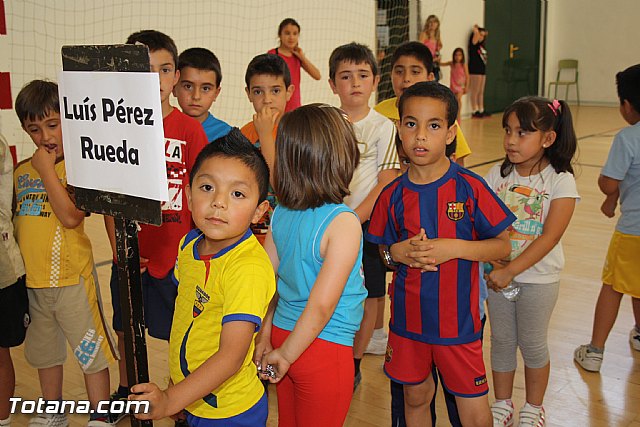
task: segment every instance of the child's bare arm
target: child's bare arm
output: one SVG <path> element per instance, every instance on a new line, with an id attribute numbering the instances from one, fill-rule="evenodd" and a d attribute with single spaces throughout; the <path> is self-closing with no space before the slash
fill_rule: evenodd
<path id="1" fill-rule="evenodd" d="M 601 206 L 601 210 L 605 216 L 610 218 L 615 215 L 615 211 L 619 197 L 619 185 L 620 181 L 603 175 L 600 175 L 598 179 L 598 186 L 602 193 L 606 195 L 606 198 Z"/>
<path id="2" fill-rule="evenodd" d="M 567 228 L 575 208 L 576 199 L 572 198 L 560 198 L 552 200 L 549 211 L 549 213 L 544 223 L 542 234 L 538 237 L 518 256 L 509 263 L 493 263 L 494 269 L 489 275 L 489 279 L 486 284 L 493 289 L 501 289 L 509 285 L 513 278 L 538 262 L 552 250 L 559 241 Z"/>
<path id="3" fill-rule="evenodd" d="M 300 47 L 296 46 L 293 50 L 293 54 L 300 60 L 301 66 L 313 79 L 317 80 L 321 80 L 321 74 L 319 70 L 304 54 L 304 53 Z"/>
<path id="4" fill-rule="evenodd" d="M 112 251 L 113 259 L 117 258 L 116 242 L 115 231 L 115 225 L 114 218 L 110 216 L 104 215 L 103 219 L 104 221 L 105 228 L 109 241 Z"/>
<path id="5" fill-rule="evenodd" d="M 615 217 L 615 210 L 617 206 L 619 197 L 619 192 L 616 192 L 606 196 L 601 206 L 601 212 L 609 218 Z"/>
<path id="6" fill-rule="evenodd" d="M 275 140 L 272 133 L 275 125 L 278 122 L 280 113 L 268 106 L 264 106 L 261 110 L 253 115 L 253 121 L 260 143 L 260 150 L 264 157 L 269 167 L 269 171 L 273 171 L 275 166 Z M 270 175 L 270 182 L 273 186 L 273 172 Z"/>
<path id="7" fill-rule="evenodd" d="M 271 343 L 271 335 L 273 320 L 273 318 L 279 297 L 276 291 L 269 305 L 260 329 L 255 339 L 255 346 L 253 360 L 257 367 L 261 367 L 261 362 L 264 355 L 273 350 Z M 279 260 L 276 247 L 272 235 L 270 228 L 264 241 L 264 248 L 270 258 L 275 274 L 277 275 Z"/>
<path id="8" fill-rule="evenodd" d="M 64 227 L 72 229 L 78 226 L 83 220 L 85 216 L 85 212 L 77 209 L 67 190 L 62 184 L 56 173 L 55 168 L 56 156 L 55 152 L 49 152 L 44 148 L 40 147 L 35 152 L 31 160 L 32 165 L 39 174 L 45 187 L 50 204 L 54 213 Z"/>
<path id="9" fill-rule="evenodd" d="M 598 179 L 598 184 L 600 191 L 606 195 L 610 195 L 619 192 L 619 185 L 620 181 L 603 175 L 600 175 Z"/>
<path id="10" fill-rule="evenodd" d="M 382 190 L 391 182 L 398 177 L 399 169 L 387 169 L 379 172 L 377 177 L 378 181 L 377 185 L 373 188 L 367 196 L 354 210 L 362 223 L 370 219 L 371 214 L 375 203 Z"/>
<path id="11" fill-rule="evenodd" d="M 187 406 L 209 394 L 213 390 L 217 388 L 232 376 L 239 371 L 250 347 L 255 329 L 255 324 L 247 321 L 231 321 L 223 324 L 221 333 L 219 350 L 182 381 L 162 391 L 154 384 L 147 383 L 135 385 L 132 389 L 132 393 L 142 393 L 128 396 L 130 400 L 149 400 L 151 412 L 147 414 L 135 414 L 138 419 L 158 419 L 173 415 L 181 411 Z"/>

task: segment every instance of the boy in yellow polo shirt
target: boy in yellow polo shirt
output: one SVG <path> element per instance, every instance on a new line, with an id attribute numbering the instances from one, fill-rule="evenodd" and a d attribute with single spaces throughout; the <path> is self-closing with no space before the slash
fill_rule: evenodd
<path id="1" fill-rule="evenodd" d="M 392 57 L 392 64 L 391 77 L 393 90 L 396 97 L 385 100 L 374 107 L 377 112 L 390 119 L 397 124 L 399 121 L 399 116 L 397 103 L 404 90 L 418 82 L 434 80 L 433 69 L 433 61 L 430 50 L 423 44 L 419 42 L 408 42 L 399 46 L 395 51 Z M 455 154 L 457 163 L 464 167 L 464 158 L 472 153 L 464 135 L 460 127 L 456 121 L 457 129 L 456 137 L 457 145 Z"/>

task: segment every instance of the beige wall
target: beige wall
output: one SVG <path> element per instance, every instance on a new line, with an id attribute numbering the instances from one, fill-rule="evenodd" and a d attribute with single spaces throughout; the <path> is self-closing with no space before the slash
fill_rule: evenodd
<path id="1" fill-rule="evenodd" d="M 451 59 L 453 50 L 458 47 L 462 47 L 466 53 L 469 35 L 474 24 L 483 25 L 484 21 L 484 1 L 480 0 L 422 0 L 420 9 L 422 21 L 419 26 L 418 33 L 424 24 L 424 20 L 431 14 L 435 14 L 441 20 L 441 37 L 443 45 L 441 55 L 444 61 L 450 61 Z M 466 95 L 463 99 L 462 113 L 463 117 L 470 115 L 470 109 Z M 449 86 L 449 67 L 444 67 L 441 83 Z"/>
<path id="2" fill-rule="evenodd" d="M 586 103 L 601 104 L 618 104 L 615 86 L 615 74 L 629 66 L 640 63 L 640 43 L 638 43 L 638 25 L 640 21 L 640 1 L 636 0 L 549 0 L 547 56 L 547 81 L 556 79 L 558 59 L 570 58 L 579 60 L 580 75 L 579 80 L 581 100 Z"/>
<path id="3" fill-rule="evenodd" d="M 318 102 L 339 103 L 326 84 L 328 69 L 327 62 L 331 50 L 340 44 L 355 41 L 373 46 L 375 35 L 375 0 L 300 0 L 294 1 L 272 0 L 181 1 L 169 0 L 118 2 L 114 0 L 90 0 L 83 2 L 72 0 L 35 0 L 31 2 L 11 0 L 5 2 L 9 35 L 0 36 L 0 70 L 11 72 L 14 100 L 22 84 L 34 78 L 55 78 L 60 62 L 59 48 L 64 44 L 121 43 L 131 31 L 154 28 L 172 35 L 180 51 L 188 47 L 201 46 L 213 50 L 221 60 L 223 71 L 222 93 L 212 110 L 217 116 L 239 127 L 251 118 L 252 110 L 244 94 L 243 78 L 246 65 L 253 56 L 275 46 L 277 25 L 285 17 L 295 17 L 302 26 L 300 45 L 322 72 L 322 81 L 315 82 L 303 73 L 302 88 L 303 102 Z M 555 79 L 557 61 L 561 58 L 577 58 L 580 62 L 580 84 L 582 100 L 588 103 L 601 104 L 617 104 L 614 80 L 615 72 L 640 61 L 640 45 L 637 41 L 637 24 L 640 20 L 640 0 L 549 0 L 546 80 Z M 466 48 L 469 32 L 474 23 L 483 24 L 484 0 L 411 0 L 423 19 L 433 13 L 440 17 L 442 26 L 443 58 L 447 61 L 456 47 Z M 33 147 L 21 130 L 13 111 L 0 111 L 0 130 L 10 143 L 18 145 L 19 158 L 32 154 Z M 419 28 L 423 24 L 414 17 L 411 28 Z M 443 83 L 449 84 L 449 71 L 445 67 Z M 462 113 L 468 115 L 468 105 L 466 101 Z"/>

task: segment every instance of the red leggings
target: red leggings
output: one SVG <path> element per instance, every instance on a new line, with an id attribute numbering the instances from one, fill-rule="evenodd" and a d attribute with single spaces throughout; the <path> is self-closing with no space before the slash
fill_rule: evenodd
<path id="1" fill-rule="evenodd" d="M 279 427 L 339 427 L 344 424 L 353 393 L 354 370 L 353 355 L 353 348 L 316 338 L 298 359 L 290 368 L 287 374 L 277 385 Z M 279 348 L 291 332 L 273 326 L 271 340 L 274 348 Z"/>

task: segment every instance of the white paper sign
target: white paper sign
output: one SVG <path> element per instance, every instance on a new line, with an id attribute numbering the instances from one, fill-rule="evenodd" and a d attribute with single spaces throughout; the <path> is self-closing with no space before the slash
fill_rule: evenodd
<path id="1" fill-rule="evenodd" d="M 124 72 L 88 72 L 60 71 L 58 77 L 63 139 L 67 177 L 69 184 L 79 187 L 124 194 L 162 201 L 168 201 L 168 189 L 165 156 L 165 147 L 158 73 Z"/>

